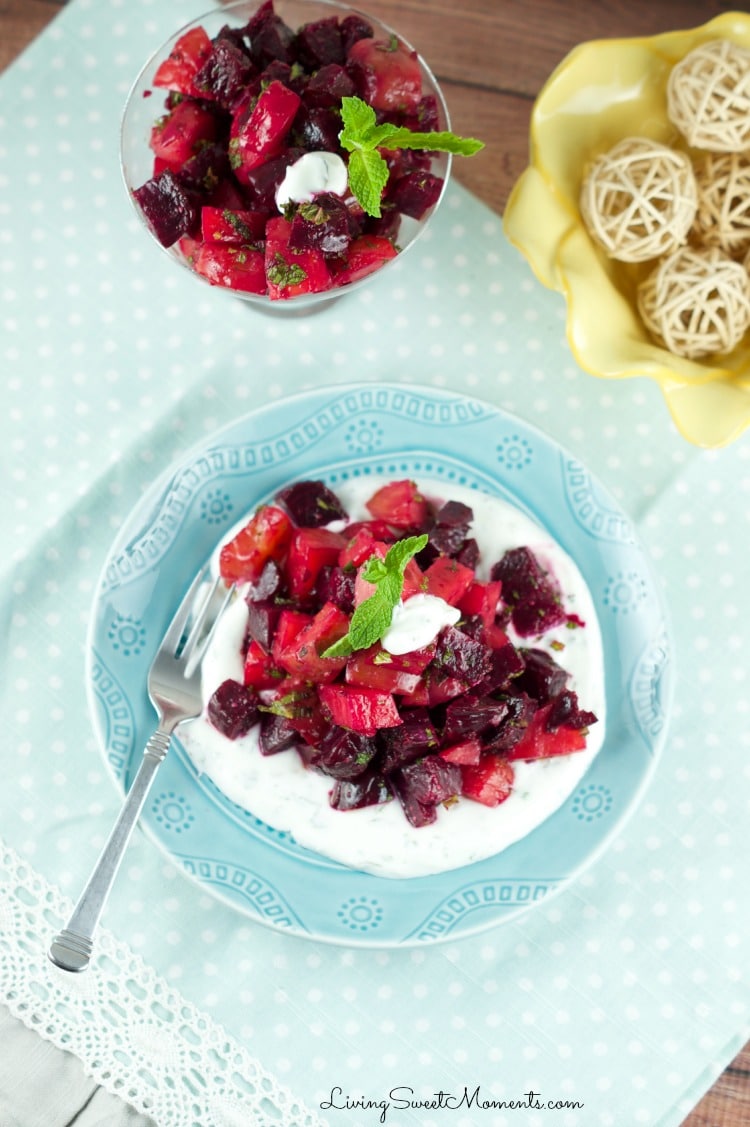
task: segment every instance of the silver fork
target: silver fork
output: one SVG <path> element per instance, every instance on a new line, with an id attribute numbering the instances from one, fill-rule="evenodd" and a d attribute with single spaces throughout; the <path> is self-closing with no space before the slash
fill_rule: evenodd
<path id="1" fill-rule="evenodd" d="M 135 825 L 139 817 L 156 771 L 168 752 L 174 731 L 182 722 L 198 717 L 202 710 L 200 671 L 202 658 L 217 622 L 232 596 L 233 588 L 228 588 L 218 578 L 208 590 L 204 571 L 197 575 L 186 594 L 166 632 L 148 673 L 148 693 L 158 717 L 158 725 L 145 747 L 143 758 L 110 835 L 66 926 L 52 941 L 48 954 L 53 963 L 66 971 L 80 972 L 88 966 L 93 949 L 93 936 Z"/>

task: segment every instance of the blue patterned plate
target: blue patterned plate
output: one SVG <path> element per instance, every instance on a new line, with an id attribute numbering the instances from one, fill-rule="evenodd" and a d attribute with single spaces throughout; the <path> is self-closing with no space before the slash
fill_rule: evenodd
<path id="1" fill-rule="evenodd" d="M 162 766 L 141 821 L 162 849 L 198 884 L 260 923 L 332 943 L 373 946 L 415 945 L 468 935 L 515 917 L 559 890 L 600 853 L 637 804 L 653 770 L 665 733 L 671 662 L 665 613 L 645 555 L 626 518 L 583 465 L 534 428 L 488 404 L 457 395 L 404 385 L 362 385 L 343 389 L 331 388 L 288 399 L 244 416 L 186 455 L 139 501 L 110 550 L 95 599 L 89 642 L 87 677 L 93 714 L 106 759 L 121 789 L 128 788 L 155 720 L 145 689 L 148 665 L 181 593 L 222 536 L 244 514 L 290 479 L 315 475 L 333 487 L 352 477 L 422 476 L 493 493 L 513 502 L 546 528 L 577 562 L 593 594 L 603 635 L 607 684 L 607 732 L 604 747 L 567 803 L 537 829 L 496 857 L 438 876 L 398 881 L 353 871 L 306 850 L 231 802 L 207 779 L 198 775 L 178 740 Z"/>

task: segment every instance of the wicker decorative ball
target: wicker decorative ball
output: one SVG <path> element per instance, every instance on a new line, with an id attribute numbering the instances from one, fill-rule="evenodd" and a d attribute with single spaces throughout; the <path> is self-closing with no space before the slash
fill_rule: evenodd
<path id="1" fill-rule="evenodd" d="M 694 49 L 672 68 L 667 82 L 667 114 L 692 147 L 720 152 L 738 152 L 750 146 L 750 51 L 727 40 L 720 39 L 707 42 Z"/>
<path id="2" fill-rule="evenodd" d="M 638 309 L 649 332 L 672 353 L 692 359 L 731 351 L 739 342 L 750 325 L 750 276 L 742 264 L 731 259 L 717 247 L 699 248 L 684 247 L 667 257 L 655 268 L 638 289 Z"/>
<path id="3" fill-rule="evenodd" d="M 731 256 L 741 256 L 750 246 L 750 154 L 730 153 L 708 153 L 697 160 L 694 166 L 698 191 L 698 204 L 695 223 L 695 233 L 701 243 L 718 247 Z"/>
<path id="4" fill-rule="evenodd" d="M 671 252 L 685 243 L 697 209 L 697 188 L 691 162 L 685 154 L 645 138 L 629 136 L 596 159 L 585 173 L 580 199 L 581 214 L 591 236 L 610 257 L 627 262 L 643 262 Z"/>

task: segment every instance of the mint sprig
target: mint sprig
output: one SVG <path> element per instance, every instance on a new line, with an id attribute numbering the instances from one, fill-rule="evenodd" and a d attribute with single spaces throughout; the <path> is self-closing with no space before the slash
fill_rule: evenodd
<path id="1" fill-rule="evenodd" d="M 388 550 L 384 559 L 373 555 L 364 566 L 362 577 L 376 586 L 375 592 L 354 610 L 347 634 L 325 650 L 321 656 L 326 657 L 347 657 L 356 650 L 366 649 L 381 638 L 390 625 L 394 609 L 400 600 L 403 588 L 405 568 L 411 559 L 426 546 L 428 539 L 426 534 L 406 538 L 393 544 Z"/>
<path id="2" fill-rule="evenodd" d="M 341 112 L 343 128 L 339 135 L 340 144 L 350 153 L 348 164 L 349 188 L 367 214 L 376 218 L 381 216 L 380 203 L 389 175 L 387 162 L 378 150 L 413 149 L 448 152 L 457 155 L 471 156 L 484 147 L 483 142 L 472 138 L 463 138 L 449 131 L 419 132 L 391 123 L 378 124 L 375 110 L 366 102 L 355 96 L 342 97 Z"/>

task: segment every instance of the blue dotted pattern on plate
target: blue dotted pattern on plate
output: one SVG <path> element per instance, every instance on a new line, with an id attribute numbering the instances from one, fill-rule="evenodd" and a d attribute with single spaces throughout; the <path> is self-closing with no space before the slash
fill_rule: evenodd
<path id="1" fill-rule="evenodd" d="M 150 658 L 183 590 L 214 548 L 224 529 L 291 479 L 322 476 L 333 487 L 353 477 L 421 476 L 455 484 L 502 496 L 544 525 L 577 562 L 590 587 L 598 613 L 605 650 L 608 718 L 606 742 L 581 784 L 559 811 L 531 834 L 494 858 L 435 877 L 395 880 L 359 873 L 310 852 L 229 801 L 210 781 L 198 775 L 178 742 L 160 769 L 158 785 L 144 812 L 144 823 L 159 845 L 205 888 L 264 924 L 335 943 L 374 945 L 419 944 L 474 933 L 527 910 L 560 888 L 599 854 L 637 802 L 651 774 L 663 740 L 670 697 L 670 650 L 665 612 L 647 560 L 622 512 L 582 465 L 538 430 L 490 405 L 455 394 L 398 385 L 323 390 L 287 400 L 241 418 L 190 453 L 157 482 L 132 513 L 109 553 L 95 601 L 89 645 L 88 678 L 93 711 L 106 758 L 120 785 L 127 788 L 154 722 L 145 687 Z"/>

